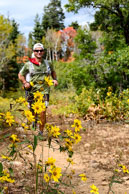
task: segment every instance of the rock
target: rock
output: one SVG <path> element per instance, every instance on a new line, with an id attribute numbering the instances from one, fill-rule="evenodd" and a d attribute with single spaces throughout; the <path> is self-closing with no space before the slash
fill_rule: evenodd
<path id="1" fill-rule="evenodd" d="M 90 147 L 90 144 L 86 143 L 84 146 L 84 148 L 86 148 Z"/>
<path id="2" fill-rule="evenodd" d="M 104 181 L 100 184 L 103 186 L 107 186 L 108 184 L 108 183 Z"/>
<path id="3" fill-rule="evenodd" d="M 22 165 L 22 163 L 18 161 L 15 161 L 11 162 L 14 166 L 19 167 L 23 166 Z"/>
<path id="4" fill-rule="evenodd" d="M 97 168 L 99 166 L 99 162 L 95 161 L 97 160 L 93 160 L 90 162 L 90 166 L 94 168 Z"/>

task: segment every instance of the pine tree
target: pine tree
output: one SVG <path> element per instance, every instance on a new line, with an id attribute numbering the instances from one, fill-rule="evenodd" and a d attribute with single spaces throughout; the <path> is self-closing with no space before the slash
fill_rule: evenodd
<path id="1" fill-rule="evenodd" d="M 19 26 L 15 21 L 14 18 L 11 23 L 12 24 L 12 28 L 13 28 L 10 34 L 9 40 L 12 41 L 13 44 L 16 43 L 16 39 L 17 39 L 19 33 L 20 33 L 18 29 L 18 25 Z"/>
<path id="2" fill-rule="evenodd" d="M 33 45 L 33 36 L 31 32 L 30 32 L 28 36 L 28 48 L 30 48 L 31 49 Z"/>
<path id="3" fill-rule="evenodd" d="M 40 23 L 40 19 L 38 14 L 37 13 L 34 21 L 35 22 L 33 32 L 32 33 L 34 41 L 34 44 L 38 42 L 41 42 L 42 40 L 43 35 L 44 37 L 44 32 L 41 24 Z"/>
<path id="4" fill-rule="evenodd" d="M 63 11 L 63 9 L 61 7 L 61 1 L 59 0 L 51 0 L 51 2 L 47 5 L 49 6 L 45 6 L 44 9 L 44 14 L 42 20 L 42 26 L 46 33 L 47 29 L 56 29 L 57 31 L 62 29 L 64 28 L 64 24 L 63 21 L 65 18 Z"/>
<path id="5" fill-rule="evenodd" d="M 0 15 L 0 46 L 1 44 L 0 51 L 0 89 L 2 89 L 3 93 L 3 95 L 6 90 L 10 90 L 18 87 L 18 77 L 17 75 L 19 71 L 19 67 L 17 63 L 17 56 L 20 55 L 22 48 L 23 44 L 23 39 L 20 39 L 19 36 L 23 37 L 20 33 L 18 29 L 18 25 L 14 20 L 6 19 L 4 16 Z"/>

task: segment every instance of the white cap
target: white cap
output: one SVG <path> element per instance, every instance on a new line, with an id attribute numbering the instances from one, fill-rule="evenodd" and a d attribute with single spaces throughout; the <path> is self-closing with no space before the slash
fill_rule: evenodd
<path id="1" fill-rule="evenodd" d="M 33 50 L 34 50 L 38 47 L 42 48 L 43 50 L 44 48 L 43 44 L 39 43 L 37 43 L 33 46 Z"/>

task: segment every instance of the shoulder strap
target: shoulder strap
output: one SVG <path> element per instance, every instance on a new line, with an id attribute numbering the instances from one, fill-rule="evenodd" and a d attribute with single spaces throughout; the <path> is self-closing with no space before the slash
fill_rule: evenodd
<path id="1" fill-rule="evenodd" d="M 44 60 L 45 64 L 46 64 L 47 70 L 48 75 L 52 74 L 51 73 L 50 65 L 48 61 L 49 60 Z"/>
<path id="2" fill-rule="evenodd" d="M 29 74 L 31 75 L 40 74 L 38 73 L 50 75 L 51 73 L 51 69 L 48 61 L 46 60 L 44 60 L 46 67 L 46 71 L 44 72 L 35 72 L 34 64 L 31 62 L 29 62 Z"/>
<path id="3" fill-rule="evenodd" d="M 34 66 L 32 62 L 29 62 L 29 72 L 30 74 L 34 72 Z"/>

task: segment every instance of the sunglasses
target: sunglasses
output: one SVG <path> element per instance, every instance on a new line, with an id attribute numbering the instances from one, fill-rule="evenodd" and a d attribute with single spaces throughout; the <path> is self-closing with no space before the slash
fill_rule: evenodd
<path id="1" fill-rule="evenodd" d="M 33 51 L 38 53 L 39 52 L 43 52 L 45 50 L 35 50 Z"/>

